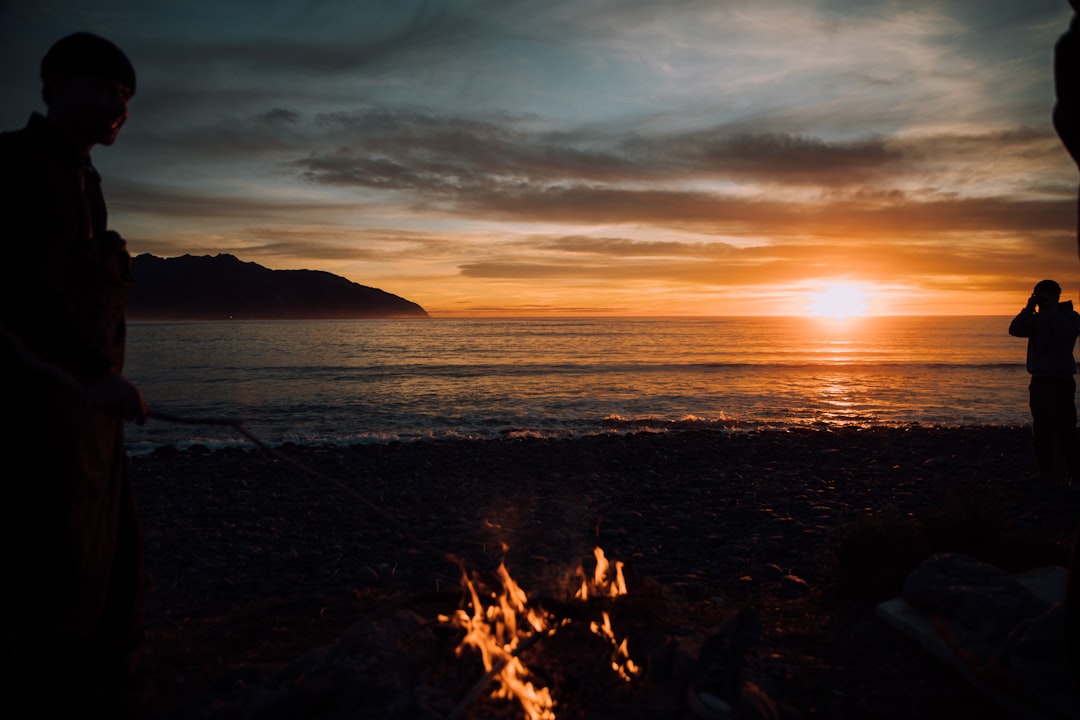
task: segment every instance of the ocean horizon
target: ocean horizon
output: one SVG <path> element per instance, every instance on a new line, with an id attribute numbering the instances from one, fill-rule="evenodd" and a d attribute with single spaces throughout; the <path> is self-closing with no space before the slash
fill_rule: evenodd
<path id="1" fill-rule="evenodd" d="M 572 437 L 609 433 L 703 429 L 732 432 L 766 429 L 902 426 L 1014 425 L 1028 423 L 1025 341 L 1008 335 L 1009 316 L 879 316 L 844 319 L 770 317 L 511 318 L 436 318 L 380 320 L 133 322 L 129 324 L 126 375 L 141 388 L 152 410 L 177 416 L 244 420 L 247 429 L 269 444 L 337 445 L 425 440 L 471 440 L 520 437 Z M 251 443 L 230 427 L 180 424 L 153 419 L 143 426 L 128 424 L 128 451 L 137 455 L 164 446 L 248 447 Z"/>

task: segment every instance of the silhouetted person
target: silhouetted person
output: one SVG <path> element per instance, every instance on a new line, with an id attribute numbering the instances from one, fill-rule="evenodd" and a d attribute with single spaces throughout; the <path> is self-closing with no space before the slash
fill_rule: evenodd
<path id="1" fill-rule="evenodd" d="M 1053 480 L 1055 476 L 1055 443 L 1063 456 L 1070 479 L 1080 480 L 1080 443 L 1077 436 L 1077 414 L 1075 402 L 1075 380 L 1076 366 L 1073 351 L 1080 329 L 1080 315 L 1073 308 L 1071 301 L 1060 301 L 1061 288 L 1054 280 L 1043 280 L 1037 284 L 1025 307 L 1012 321 L 1009 328 L 1009 335 L 1027 338 L 1026 368 L 1031 377 L 1029 387 L 1029 403 L 1032 417 L 1033 447 L 1038 472 L 1044 480 Z"/>
<path id="2" fill-rule="evenodd" d="M 127 107 L 136 85 L 134 69 L 123 52 L 107 40 L 80 32 L 55 42 L 40 64 L 46 115 L 33 113 L 24 129 L 0 135 L 0 221 L 4 229 L 3 277 L 0 281 L 0 361 L 4 377 L 3 500 L 0 511 L 3 612 L 0 618 L 5 706 L 31 717 L 122 717 L 125 711 L 116 703 L 143 689 L 133 683 L 143 630 L 142 608 L 144 581 L 139 530 L 127 469 L 123 432 L 124 418 L 144 421 L 147 410 L 140 391 L 122 376 L 130 258 L 121 236 L 107 229 L 106 207 L 90 154 L 93 145 L 112 145 L 127 117 Z"/>

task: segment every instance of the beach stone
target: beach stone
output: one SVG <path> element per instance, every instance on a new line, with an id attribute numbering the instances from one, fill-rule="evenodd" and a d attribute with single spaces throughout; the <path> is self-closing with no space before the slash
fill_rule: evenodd
<path id="1" fill-rule="evenodd" d="M 757 507 L 744 505 L 733 508 L 724 512 L 723 520 L 729 523 L 745 523 L 759 520 L 764 514 L 762 510 Z"/>
<path id="2" fill-rule="evenodd" d="M 782 596 L 789 599 L 805 597 L 812 591 L 810 584 L 805 580 L 797 575 L 787 574 L 781 578 L 779 591 Z"/>
<path id="3" fill-rule="evenodd" d="M 356 717 L 405 718 L 417 717 L 423 710 L 423 701 L 432 699 L 419 691 L 426 690 L 421 678 L 430 657 L 439 651 L 439 645 L 428 622 L 409 611 L 398 611 L 392 615 L 364 625 L 354 626 L 337 645 L 316 649 L 296 659 L 279 674 L 255 693 L 245 716 L 253 720 L 285 720 L 302 717 L 318 720 L 345 720 Z"/>
<path id="4" fill-rule="evenodd" d="M 1077 505 L 1022 481 L 1031 470 L 1030 428 L 999 427 L 782 433 L 782 443 L 758 434 L 600 437 L 564 441 L 416 442 L 341 448 L 307 457 L 409 526 L 411 533 L 437 549 L 454 553 L 479 572 L 493 572 L 508 543 L 508 568 L 530 594 L 541 571 L 556 575 L 561 563 L 586 558 L 597 543 L 610 559 L 627 561 L 627 571 L 662 583 L 683 581 L 694 601 L 672 600 L 677 620 L 701 630 L 738 605 L 756 606 L 768 620 L 770 651 L 804 671 L 781 690 L 814 718 L 996 717 L 960 676 L 933 671 L 920 651 L 892 637 L 862 600 L 839 602 L 820 614 L 807 607 L 830 588 L 823 561 L 842 522 L 895 505 L 905 516 L 939 508 L 953 491 L 1002 491 L 1010 524 L 1023 514 L 1025 531 L 1046 541 L 1024 553 L 1025 560 L 1046 564 L 1057 545 L 1048 542 L 1076 528 Z M 171 702 L 217 702 L 224 694 L 210 691 L 208 681 L 220 666 L 286 657 L 270 627 L 287 626 L 292 658 L 326 641 L 330 626 L 351 624 L 357 613 L 414 599 L 427 617 L 430 591 L 455 594 L 461 575 L 445 559 L 419 552 L 392 521 L 370 511 L 332 485 L 323 486 L 255 450 L 243 456 L 215 451 L 203 457 L 185 452 L 132 457 L 133 477 L 147 540 L 147 563 L 154 580 L 147 620 L 161 648 L 155 680 Z M 380 668 L 365 670 L 342 657 L 338 668 L 372 690 Z M 306 598 L 303 614 L 266 614 L 269 600 Z M 631 720 L 679 715 L 645 715 L 642 705 L 627 704 L 614 717 Z M 921 463 L 953 454 L 954 474 Z M 867 618 L 857 643 L 847 642 L 858 619 Z M 387 683 L 392 696 L 410 699 L 407 687 Z M 456 703 L 475 679 L 475 670 L 450 699 Z M 370 710 L 392 718 L 400 709 L 389 704 Z M 609 717 L 575 714 L 579 708 L 568 704 L 560 717 Z M 544 547 L 543 537 L 565 540 L 570 547 Z M 772 640 L 772 628 L 787 629 L 783 643 Z M 331 672 L 334 666 L 311 665 L 310 673 Z M 411 695 L 419 704 L 435 705 L 431 698 Z M 817 454 L 825 447 L 841 447 L 843 452 Z"/>

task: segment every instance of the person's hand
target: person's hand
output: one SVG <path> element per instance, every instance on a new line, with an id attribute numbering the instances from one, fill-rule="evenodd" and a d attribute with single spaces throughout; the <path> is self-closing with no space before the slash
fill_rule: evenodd
<path id="1" fill-rule="evenodd" d="M 1034 311 L 1039 302 L 1039 298 L 1034 294 L 1032 294 L 1027 301 L 1026 310 L 1030 311 Z"/>
<path id="2" fill-rule="evenodd" d="M 141 424 L 145 423 L 148 411 L 148 407 L 142 394 L 137 387 L 125 378 L 117 373 L 110 371 L 86 389 L 87 396 L 92 406 L 100 411 L 129 420 L 133 420 Z"/>

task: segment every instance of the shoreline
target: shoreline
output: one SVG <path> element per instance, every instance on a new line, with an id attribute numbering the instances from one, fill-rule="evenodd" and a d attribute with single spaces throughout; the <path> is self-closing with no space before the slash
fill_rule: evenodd
<path id="1" fill-rule="evenodd" d="M 840 596 L 831 551 L 842 528 L 869 517 L 902 519 L 971 507 L 1032 540 L 993 550 L 1010 563 L 1060 564 L 1080 512 L 1078 493 L 1033 484 L 1029 426 L 902 427 L 738 432 L 691 431 L 594 436 L 569 440 L 530 439 L 373 444 L 338 447 L 281 446 L 276 449 L 334 482 L 328 483 L 258 450 L 166 451 L 132 458 L 133 477 L 144 528 L 147 566 L 154 583 L 148 606 L 148 650 L 162 697 L 162 717 L 182 719 L 180 695 L 222 706 L 221 720 L 233 718 L 244 695 L 221 691 L 220 681 L 245 673 L 251 688 L 311 647 L 333 643 L 353 623 L 387 604 L 446 603 L 458 588 L 458 570 L 401 535 L 401 524 L 429 546 L 460 556 L 472 570 L 490 572 L 504 559 L 511 574 L 529 593 L 546 586 L 599 545 L 610 559 L 626 561 L 630 585 L 661 587 L 670 607 L 668 622 L 707 630 L 741 607 L 753 607 L 765 621 L 766 669 L 777 696 L 812 717 L 938 717 L 977 708 L 987 717 L 1003 717 L 962 679 L 873 617 L 873 601 L 856 595 Z M 397 519 L 387 520 L 354 500 L 357 492 Z"/>
<path id="2" fill-rule="evenodd" d="M 818 432 L 830 433 L 859 431 L 870 432 L 882 430 L 966 431 L 1023 430 L 1030 432 L 1030 423 L 997 423 L 993 422 L 940 424 L 914 422 L 892 423 L 831 423 L 827 422 L 791 424 L 777 423 L 742 424 L 735 420 L 632 420 L 620 418 L 606 421 L 621 427 L 616 429 L 548 431 L 520 428 L 507 428 L 489 436 L 469 435 L 448 431 L 443 436 L 415 434 L 404 436 L 367 436 L 337 441 L 292 441 L 270 442 L 260 438 L 265 445 L 277 449 L 348 451 L 352 448 L 401 444 L 514 442 L 519 441 L 567 442 L 584 441 L 600 437 L 624 438 L 639 435 L 666 435 L 686 433 L 710 433 L 740 435 L 767 433 Z M 145 447 L 135 447 L 130 440 L 126 451 L 130 458 L 142 458 L 159 454 L 208 453 L 243 451 L 248 452 L 261 452 L 259 446 L 251 440 L 238 438 L 226 441 L 163 442 Z M 176 416 L 177 424 L 206 425 L 211 421 Z M 231 420 L 214 418 L 213 425 L 229 425 Z"/>

